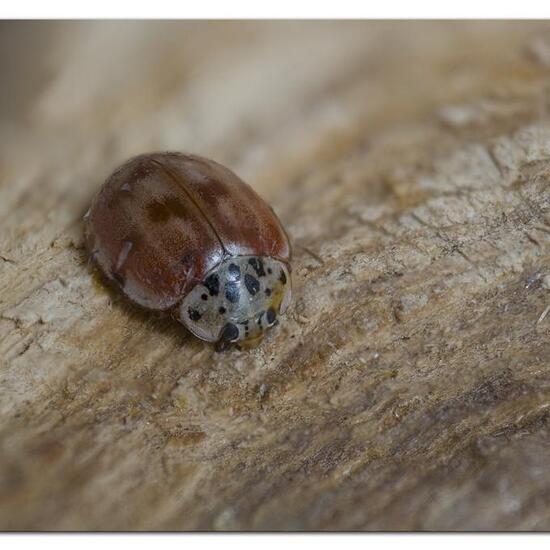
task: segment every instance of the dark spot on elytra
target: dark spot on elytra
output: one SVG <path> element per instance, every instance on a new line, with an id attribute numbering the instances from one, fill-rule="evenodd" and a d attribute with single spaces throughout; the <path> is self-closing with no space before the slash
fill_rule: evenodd
<path id="1" fill-rule="evenodd" d="M 202 294 L 201 297 L 202 300 L 206 301 L 208 299 L 208 295 L 206 294 Z"/>
<path id="2" fill-rule="evenodd" d="M 265 291 L 266 296 L 270 296 L 271 294 L 271 290 L 270 288 L 266 288 Z"/>
<path id="3" fill-rule="evenodd" d="M 284 286 L 287 282 L 287 278 L 285 273 L 283 269 L 281 269 L 280 277 L 279 278 L 280 281 Z"/>
<path id="4" fill-rule="evenodd" d="M 264 261 L 260 258 L 249 258 L 249 263 L 253 268 L 256 272 L 257 276 L 260 277 L 265 276 L 265 272 L 263 262 Z"/>
<path id="5" fill-rule="evenodd" d="M 148 215 L 151 221 L 157 223 L 166 222 L 170 217 L 170 211 L 164 203 L 154 200 L 148 204 L 146 208 L 147 208 Z"/>
<path id="6" fill-rule="evenodd" d="M 171 216 L 182 217 L 186 217 L 186 210 L 184 205 L 180 200 L 175 197 L 166 197 L 164 201 L 152 200 L 147 206 L 147 210 L 150 220 L 156 223 L 166 222 Z"/>
<path id="7" fill-rule="evenodd" d="M 218 311 L 220 312 L 218 313 L 222 315 L 226 313 L 226 308 L 222 306 L 221 306 Z"/>
<path id="8" fill-rule="evenodd" d="M 225 286 L 225 296 L 228 301 L 232 303 L 234 303 L 238 302 L 239 298 L 239 289 L 237 283 L 233 282 L 228 282 Z"/>
<path id="9" fill-rule="evenodd" d="M 208 289 L 210 296 L 217 296 L 219 293 L 219 279 L 217 274 L 210 274 L 205 280 L 203 284 Z"/>
<path id="10" fill-rule="evenodd" d="M 260 284 L 258 280 L 254 277 L 247 273 L 246 275 L 245 273 L 245 285 L 248 291 L 251 295 L 255 295 L 260 289 Z"/>
<path id="11" fill-rule="evenodd" d="M 202 316 L 199 311 L 195 310 L 196 309 L 189 308 L 188 311 L 189 316 L 192 321 L 199 321 Z"/>
<path id="12" fill-rule="evenodd" d="M 272 274 L 272 269 L 270 268 L 268 268 L 267 271 L 268 274 Z"/>
<path id="13" fill-rule="evenodd" d="M 228 266 L 228 276 L 232 281 L 236 281 L 240 280 L 241 275 L 241 271 L 239 266 L 233 263 Z"/>
<path id="14" fill-rule="evenodd" d="M 266 313 L 266 317 L 267 321 L 270 325 L 274 323 L 276 319 L 276 313 L 274 309 L 273 308 L 269 308 Z"/>

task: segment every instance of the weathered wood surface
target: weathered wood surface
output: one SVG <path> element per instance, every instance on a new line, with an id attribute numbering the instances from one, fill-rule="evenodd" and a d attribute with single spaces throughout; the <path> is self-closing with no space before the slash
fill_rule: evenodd
<path id="1" fill-rule="evenodd" d="M 550 95 L 550 23 L 96 23 L 4 23 L 1 28 L 0 215 L 0 528 L 4 529 L 246 529 L 550 529 L 550 273 Z M 297 244 L 294 265 L 295 300 L 287 318 L 256 350 L 218 354 L 173 322 L 154 318 L 128 305 L 91 275 L 82 246 L 82 216 L 94 192 L 113 168 L 134 153 L 168 149 L 195 152 L 227 164 L 273 204 Z"/>

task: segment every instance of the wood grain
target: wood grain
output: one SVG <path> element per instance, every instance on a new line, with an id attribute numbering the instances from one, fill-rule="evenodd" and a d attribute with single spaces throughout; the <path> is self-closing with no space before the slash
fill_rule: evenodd
<path id="1" fill-rule="evenodd" d="M 549 23 L 301 22 L 2 23 L 0 138 L 0 529 L 15 530 L 550 530 L 550 216 Z M 102 284 L 89 266 L 83 246 L 82 216 L 104 178 L 130 155 L 159 150 L 179 150 L 205 155 L 229 166 L 273 205 L 295 243 L 294 302 L 285 321 L 256 349 L 218 354 L 173 322 L 138 311 Z"/>

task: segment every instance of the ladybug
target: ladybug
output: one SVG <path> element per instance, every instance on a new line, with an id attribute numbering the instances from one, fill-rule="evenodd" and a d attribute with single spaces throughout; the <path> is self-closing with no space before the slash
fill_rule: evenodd
<path id="1" fill-rule="evenodd" d="M 291 299 L 291 248 L 287 234 L 272 209 L 245 183 L 229 169 L 211 160 L 195 155 L 167 152 L 140 155 L 129 160 L 110 176 L 96 195 L 86 216 L 86 242 L 92 259 L 102 273 L 134 303 L 147 309 L 170 314 L 200 339 L 217 343 L 217 349 L 221 351 L 238 342 L 249 344 L 256 343 L 287 309 Z"/>

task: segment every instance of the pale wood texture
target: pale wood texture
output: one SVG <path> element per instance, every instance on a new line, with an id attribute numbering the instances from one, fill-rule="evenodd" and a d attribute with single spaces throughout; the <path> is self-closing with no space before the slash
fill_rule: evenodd
<path id="1" fill-rule="evenodd" d="M 95 23 L 3 23 L 1 30 L 0 223 L 0 528 L 5 529 L 333 530 L 338 529 L 550 529 L 550 220 L 549 23 L 375 23 L 347 22 Z M 107 174 L 132 154 L 165 149 L 194 152 L 226 163 L 274 206 L 295 242 L 294 303 L 286 319 L 257 349 L 219 354 L 174 323 L 139 311 L 102 285 L 90 269 L 82 245 L 82 214 Z"/>

